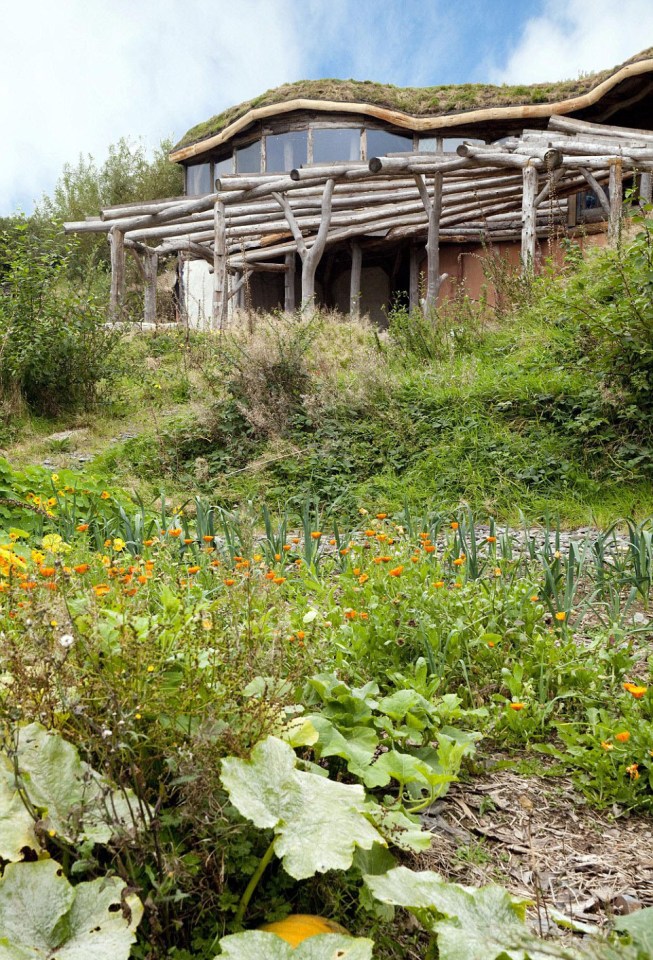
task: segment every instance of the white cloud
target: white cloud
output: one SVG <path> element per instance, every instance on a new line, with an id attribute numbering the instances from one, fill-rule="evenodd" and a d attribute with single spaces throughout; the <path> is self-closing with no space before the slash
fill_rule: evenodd
<path id="1" fill-rule="evenodd" d="M 292 0 L 218 0 L 56 0 L 24 0 L 20 3 L 3 4 L 2 55 L 0 62 L 0 124 L 4 151 L 0 164 L 0 215 L 12 212 L 19 202 L 29 211 L 32 200 L 51 190 L 65 162 L 75 162 L 80 153 L 90 153 L 103 160 L 108 146 L 123 136 L 143 139 L 152 147 L 167 135 L 181 136 L 187 128 L 231 105 L 301 74 L 301 49 L 292 27 Z"/>
<path id="2" fill-rule="evenodd" d="M 581 74 L 613 67 L 653 44 L 653 3 L 649 0 L 621 0 L 616 4 L 611 0 L 547 0 L 542 14 L 528 20 L 516 47 L 503 67 L 494 69 L 492 80 L 499 83 L 526 83 L 577 78 Z"/>

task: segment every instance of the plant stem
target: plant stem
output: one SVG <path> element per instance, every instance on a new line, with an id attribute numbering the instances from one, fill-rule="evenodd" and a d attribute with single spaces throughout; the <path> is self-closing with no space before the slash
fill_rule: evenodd
<path id="1" fill-rule="evenodd" d="M 439 953 L 437 941 L 437 936 L 434 932 L 430 936 L 429 943 L 426 952 L 424 956 L 424 960 L 437 960 Z"/>
<path id="2" fill-rule="evenodd" d="M 274 856 L 274 847 L 275 839 L 274 837 L 260 861 L 245 890 L 242 896 L 237 909 L 234 920 L 234 924 L 236 928 L 242 927 L 242 922 L 250 900 L 267 866 Z"/>

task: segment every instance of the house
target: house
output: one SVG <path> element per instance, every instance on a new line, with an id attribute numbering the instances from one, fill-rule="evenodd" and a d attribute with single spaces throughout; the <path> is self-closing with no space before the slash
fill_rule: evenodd
<path id="1" fill-rule="evenodd" d="M 146 311 L 152 316 L 157 264 L 160 257 L 179 257 L 183 301 L 190 321 L 222 326 L 238 305 L 261 310 L 311 308 L 315 302 L 347 312 L 363 311 L 382 323 L 388 306 L 399 297 L 416 309 L 423 300 L 430 307 L 461 284 L 472 298 L 479 295 L 484 282 L 483 259 L 488 247 L 515 265 L 531 270 L 543 252 L 554 253 L 563 236 L 601 243 L 618 235 L 624 187 L 634 182 L 643 197 L 650 197 L 653 153 L 653 47 L 615 68 L 574 81 L 517 87 L 470 85 L 402 89 L 376 83 L 335 80 L 307 81 L 285 85 L 228 110 L 191 129 L 169 155 L 185 169 L 185 197 L 106 209 L 100 216 L 65 228 L 107 232 L 112 245 L 112 302 L 115 311 L 121 302 L 125 247 L 140 259 L 147 290 Z"/>

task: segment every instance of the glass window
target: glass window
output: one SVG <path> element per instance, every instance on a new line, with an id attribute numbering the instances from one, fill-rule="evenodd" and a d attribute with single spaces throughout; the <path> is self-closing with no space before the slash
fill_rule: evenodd
<path id="1" fill-rule="evenodd" d="M 432 137 L 419 137 L 419 150 L 423 152 L 429 152 L 433 153 L 437 152 L 438 146 L 438 138 L 434 136 Z"/>
<path id="2" fill-rule="evenodd" d="M 214 177 L 218 178 L 223 175 L 234 173 L 234 164 L 233 155 L 228 157 L 214 163 Z"/>
<path id="3" fill-rule="evenodd" d="M 186 194 L 189 196 L 198 196 L 212 192 L 211 175 L 211 167 L 210 163 L 203 163 L 191 165 L 186 167 Z"/>
<path id="4" fill-rule="evenodd" d="M 392 133 L 382 130 L 375 130 L 367 129 L 367 155 L 368 159 L 377 156 L 383 156 L 389 153 L 408 152 L 412 152 L 412 135 L 401 135 Z"/>
<path id="5" fill-rule="evenodd" d="M 261 146 L 260 141 L 256 141 L 246 147 L 236 150 L 236 173 L 261 173 Z"/>
<path id="6" fill-rule="evenodd" d="M 287 172 L 307 162 L 307 145 L 308 135 L 306 130 L 276 135 L 268 135 L 266 139 L 266 172 L 272 173 L 281 172 Z"/>
<path id="7" fill-rule="evenodd" d="M 327 163 L 333 161 L 355 161 L 361 159 L 360 148 L 361 131 L 357 128 L 318 128 L 313 130 L 313 163 Z"/>

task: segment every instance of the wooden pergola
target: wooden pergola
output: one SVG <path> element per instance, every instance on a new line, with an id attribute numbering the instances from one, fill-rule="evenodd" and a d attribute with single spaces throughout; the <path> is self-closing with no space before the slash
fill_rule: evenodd
<path id="1" fill-rule="evenodd" d="M 118 318 L 124 295 L 126 250 L 136 258 L 145 286 L 145 321 L 156 320 L 156 281 L 159 258 L 177 256 L 208 261 L 213 274 L 212 327 L 221 329 L 227 317 L 228 302 L 257 270 L 285 274 L 285 310 L 295 311 L 295 261 L 301 259 L 301 310 L 306 313 L 314 309 L 316 269 L 326 248 L 346 242 L 351 246 L 351 309 L 356 312 L 360 292 L 363 238 L 372 235 L 389 241 L 411 239 L 410 306 L 418 307 L 420 247 L 423 241 L 428 265 L 424 310 L 434 308 L 443 277 L 440 273 L 440 242 L 521 240 L 522 270 L 534 269 L 538 238 L 547 237 L 553 228 L 567 226 L 566 199 L 584 188 L 594 191 L 608 224 L 609 241 L 618 242 L 621 226 L 624 178 L 639 176 L 639 197 L 650 203 L 653 168 L 653 132 L 601 125 L 553 116 L 547 130 L 524 130 L 520 137 L 482 146 L 463 143 L 455 154 L 413 153 L 374 158 L 369 161 L 310 165 L 279 175 L 231 175 L 215 181 L 216 192 L 195 198 L 176 198 L 106 208 L 96 217 L 64 225 L 66 232 L 106 232 L 111 246 L 111 315 Z"/>

